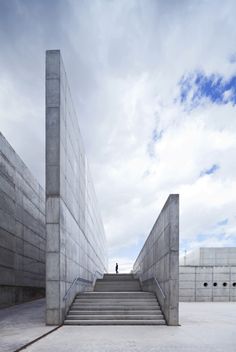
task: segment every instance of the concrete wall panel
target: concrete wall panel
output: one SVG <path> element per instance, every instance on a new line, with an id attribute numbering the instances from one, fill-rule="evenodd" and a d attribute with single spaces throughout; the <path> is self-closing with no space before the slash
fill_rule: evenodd
<path id="1" fill-rule="evenodd" d="M 178 313 L 179 291 L 179 195 L 170 195 L 167 200 L 142 249 L 138 257 L 135 262 L 133 270 L 136 275 L 140 280 L 144 290 L 155 291 L 168 325 L 178 325 Z"/>
<path id="2" fill-rule="evenodd" d="M 187 254 L 187 255 L 180 258 L 180 264 L 183 265 L 207 266 L 236 266 L 236 248 L 234 247 L 222 247 L 216 248 L 212 247 L 206 248 L 207 247 L 202 247 L 194 250 Z"/>
<path id="3" fill-rule="evenodd" d="M 45 251 L 46 241 L 45 218 L 45 198 L 44 191 L 31 174 L 28 169 L 1 133 L 0 136 L 0 306 L 6 306 L 11 304 L 18 303 L 43 295 L 45 286 Z"/>
<path id="4" fill-rule="evenodd" d="M 180 297 L 180 301 L 236 301 L 236 267 L 224 266 L 219 267 L 215 266 L 180 266 L 179 269 L 179 285 L 180 289 L 179 293 Z"/>
<path id="5" fill-rule="evenodd" d="M 76 293 L 85 289 L 91 289 L 96 271 L 102 274 L 106 271 L 107 266 L 106 247 L 106 240 L 86 157 L 80 132 L 78 121 L 72 101 L 69 87 L 60 51 L 56 50 L 46 52 L 46 199 L 47 245 L 47 324 L 62 324 L 66 313 Z M 66 292 L 76 278 L 87 280 L 91 284 L 86 286 L 79 281 L 73 287 L 65 299 Z"/>

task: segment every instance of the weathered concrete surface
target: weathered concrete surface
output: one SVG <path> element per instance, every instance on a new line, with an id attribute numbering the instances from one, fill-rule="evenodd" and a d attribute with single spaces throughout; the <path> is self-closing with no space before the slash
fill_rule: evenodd
<path id="1" fill-rule="evenodd" d="M 156 326 L 99 326 L 91 327 L 89 326 L 63 327 L 27 348 L 26 352 L 49 352 L 53 351 L 62 352 L 66 351 L 71 352 L 77 351 L 84 352 L 102 352 L 106 351 L 113 352 L 182 352 L 235 352 L 236 340 L 235 328 L 236 324 L 236 303 L 180 303 L 180 327 Z"/>
<path id="2" fill-rule="evenodd" d="M 199 302 L 204 301 L 236 301 L 236 266 L 232 267 L 228 266 L 189 266 L 179 266 L 179 291 L 180 301 L 187 301 L 191 302 L 195 301 Z"/>
<path id="3" fill-rule="evenodd" d="M 77 118 L 71 97 L 69 86 L 59 49 L 46 52 L 46 212 L 47 234 L 47 271 L 46 284 L 47 324 L 58 324 L 63 322 L 66 312 L 77 293 L 85 288 L 84 283 L 79 282 L 70 292 L 66 301 L 63 299 L 71 284 L 78 276 L 82 279 L 92 282 L 96 271 L 104 273 L 107 267 L 106 246 L 106 241 L 102 222 L 99 211 L 84 149 Z"/>
<path id="4" fill-rule="evenodd" d="M 32 175 L 32 174 L 0 132 L 0 307 L 26 301 L 44 295 L 45 281 L 45 250 L 46 240 L 45 217 L 45 200 L 44 191 Z"/>
<path id="5" fill-rule="evenodd" d="M 12 352 L 18 349 L 26 344 L 52 330 L 52 327 L 45 326 L 45 299 L 40 299 L 34 301 L 22 304 L 16 305 L 12 307 L 6 308 L 0 310 L 0 352 Z"/>
<path id="6" fill-rule="evenodd" d="M 155 292 L 168 325 L 178 325 L 178 313 L 179 291 L 179 196 L 174 194 L 169 196 L 144 245 L 134 264 L 134 272 L 141 281 L 143 286 L 143 290 L 151 291 Z M 156 284 L 155 279 L 159 282 L 159 286 Z"/>
<path id="7" fill-rule="evenodd" d="M 201 248 L 197 248 L 190 252 L 180 258 L 180 265 L 203 266 L 236 266 L 236 247 L 199 247 Z"/>

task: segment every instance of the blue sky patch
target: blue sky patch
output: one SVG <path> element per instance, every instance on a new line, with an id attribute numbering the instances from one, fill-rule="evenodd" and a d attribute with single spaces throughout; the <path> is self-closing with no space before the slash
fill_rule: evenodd
<path id="1" fill-rule="evenodd" d="M 229 59 L 230 63 L 234 64 L 235 62 L 236 64 L 236 53 L 235 53 L 231 55 Z"/>
<path id="2" fill-rule="evenodd" d="M 220 166 L 216 164 L 214 164 L 208 169 L 204 169 L 206 170 L 201 171 L 200 176 L 201 177 L 205 175 L 209 175 L 213 174 L 218 170 L 220 169 Z"/>
<path id="3" fill-rule="evenodd" d="M 159 132 L 157 128 L 154 128 L 152 132 L 151 140 L 148 144 L 147 149 L 148 154 L 150 158 L 154 158 L 155 156 L 155 148 L 154 148 L 156 143 L 162 138 L 164 132 L 165 131 L 161 130 Z"/>
<path id="4" fill-rule="evenodd" d="M 152 138 L 153 142 L 156 142 L 161 139 L 163 134 L 163 130 L 159 131 L 158 131 L 156 127 L 152 132 Z"/>
<path id="5" fill-rule="evenodd" d="M 227 225 L 229 220 L 227 218 L 223 220 L 218 222 L 217 224 L 218 226 L 222 226 Z"/>
<path id="6" fill-rule="evenodd" d="M 230 103 L 235 106 L 236 102 L 236 76 L 233 76 L 227 80 L 224 79 L 224 77 L 218 74 L 212 74 L 208 76 L 201 72 L 196 72 L 189 74 L 182 77 L 179 83 L 180 89 L 180 102 L 187 105 L 191 110 L 201 104 L 202 100 L 207 98 L 209 100 L 213 103 L 220 104 L 225 104 Z"/>
<path id="7" fill-rule="evenodd" d="M 215 242 L 219 240 L 219 244 L 226 239 L 226 235 L 224 231 L 223 231 L 220 233 L 214 233 L 214 231 L 213 230 L 212 234 L 207 234 L 201 233 L 203 234 L 198 234 L 195 239 L 198 244 L 198 247 L 205 247 L 207 242 L 207 246 L 215 246 Z M 183 252 L 186 250 L 187 252 L 193 249 L 192 246 L 192 240 L 190 239 L 183 239 L 185 240 L 180 240 L 180 251 Z M 229 240 L 228 246 L 235 246 L 236 244 L 236 242 L 234 238 L 233 238 Z M 212 240 L 212 245 L 211 243 Z"/>
<path id="8" fill-rule="evenodd" d="M 224 233 L 215 234 L 209 235 L 211 234 L 200 234 L 196 236 L 196 239 L 198 243 L 199 241 L 199 246 L 201 246 L 201 242 L 203 242 L 213 239 L 211 240 L 216 240 L 216 239 L 220 241 L 223 241 L 225 238 L 225 233 L 223 232 Z"/>

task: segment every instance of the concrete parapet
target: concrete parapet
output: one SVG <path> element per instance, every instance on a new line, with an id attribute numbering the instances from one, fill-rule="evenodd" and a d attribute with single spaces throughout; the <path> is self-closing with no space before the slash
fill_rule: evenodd
<path id="1" fill-rule="evenodd" d="M 156 293 L 158 299 L 168 325 L 178 325 L 179 319 L 178 311 L 179 297 L 179 195 L 174 194 L 169 196 L 144 245 L 134 264 L 133 270 L 135 274 L 140 280 L 143 286 L 143 290 L 152 291 Z"/>
<path id="2" fill-rule="evenodd" d="M 80 291 L 91 288 L 95 272 L 105 273 L 107 267 L 106 246 L 106 240 L 86 157 L 77 118 L 73 104 L 67 79 L 61 55 L 59 50 L 51 50 L 46 52 L 46 213 L 47 235 L 47 276 L 46 280 L 47 323 L 52 325 L 62 323 L 66 313 L 76 294 Z M 79 279 L 66 296 L 68 290 L 78 277 Z"/>
<path id="3" fill-rule="evenodd" d="M 193 250 L 180 258 L 180 265 L 204 266 L 236 266 L 236 247 L 201 247 Z"/>

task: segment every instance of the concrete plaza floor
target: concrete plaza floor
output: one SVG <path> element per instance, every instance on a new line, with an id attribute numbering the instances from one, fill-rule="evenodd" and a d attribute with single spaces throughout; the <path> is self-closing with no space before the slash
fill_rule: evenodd
<path id="1" fill-rule="evenodd" d="M 153 326 L 64 326 L 26 348 L 24 351 L 29 352 L 47 352 L 51 351 L 62 352 L 89 352 L 93 351 L 106 352 L 116 352 L 120 351 L 135 352 L 214 352 L 236 352 L 236 303 L 225 303 L 180 303 L 180 313 L 181 327 Z M 29 317 L 29 326 L 25 325 L 21 326 L 20 317 L 18 317 L 18 335 L 11 333 L 11 328 L 7 337 L 5 328 L 4 341 L 13 340 L 19 337 L 34 335 L 32 333 L 34 329 L 30 323 L 31 317 Z M 4 348 L 2 344 L 2 328 L 0 334 L 0 351 L 15 351 Z M 44 326 L 45 330 L 50 328 Z M 39 332 L 39 327 L 35 329 Z"/>
<path id="2" fill-rule="evenodd" d="M 21 304 L 17 305 L 7 308 L 0 309 L 0 352 L 11 352 L 16 350 L 33 340 L 54 329 L 54 327 L 45 326 L 45 299 L 40 299 L 34 301 Z"/>

